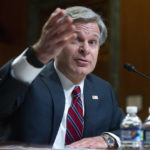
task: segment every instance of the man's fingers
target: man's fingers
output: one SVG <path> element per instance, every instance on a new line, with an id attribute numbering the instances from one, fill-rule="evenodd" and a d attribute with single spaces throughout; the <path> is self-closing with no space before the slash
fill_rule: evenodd
<path id="1" fill-rule="evenodd" d="M 94 141 L 90 143 L 89 146 L 90 149 L 96 149 L 103 148 L 107 148 L 108 147 L 107 144 L 99 141 Z"/>
<path id="2" fill-rule="evenodd" d="M 54 23 L 51 27 L 49 26 L 50 24 L 45 26 L 43 29 L 43 36 L 46 37 L 47 40 L 51 41 L 51 43 L 54 42 L 54 44 L 60 41 L 61 40 L 62 40 L 72 33 L 75 29 L 75 27 L 76 26 L 72 25 L 73 20 L 72 22 L 72 18 L 68 17 L 65 18 L 61 21 L 56 23 L 54 26 Z"/>
<path id="3" fill-rule="evenodd" d="M 67 44 L 71 42 L 77 37 L 76 33 L 74 33 L 72 34 L 65 39 L 62 40 L 55 44 L 54 49 L 63 49 Z"/>
<path id="4" fill-rule="evenodd" d="M 58 8 L 51 14 L 51 15 L 48 20 L 45 24 L 42 30 L 41 37 L 38 43 L 39 47 L 38 45 L 37 51 L 41 51 L 41 54 L 42 52 L 45 58 L 45 55 L 49 55 L 48 57 L 50 58 L 55 57 L 60 53 L 67 44 L 75 39 L 77 35 L 74 33 L 75 29 L 75 25 L 73 25 L 73 21 L 71 17 L 65 17 L 65 10 Z M 48 60 L 47 58 L 46 61 Z"/>
<path id="5" fill-rule="evenodd" d="M 68 27 L 72 25 L 73 21 L 71 17 L 65 17 L 65 19 L 64 19 L 55 25 L 57 26 L 54 28 L 60 32 L 66 30 L 67 30 Z"/>
<path id="6" fill-rule="evenodd" d="M 45 29 L 47 29 L 51 27 L 56 25 L 59 19 L 63 17 L 65 14 L 65 10 L 58 8 L 52 13 L 52 14 L 47 21 L 45 25 Z"/>
<path id="7" fill-rule="evenodd" d="M 52 36 L 49 37 L 49 39 L 51 39 L 52 43 L 53 41 L 53 44 L 63 40 L 67 40 L 65 39 L 69 40 L 71 38 L 72 40 L 71 36 L 75 34 L 76 35 L 74 32 L 75 28 L 75 26 L 73 25 L 69 27 L 68 28 L 68 29 L 62 32 L 57 32 Z"/>
<path id="8" fill-rule="evenodd" d="M 86 144 L 86 147 L 88 142 L 89 144 L 89 139 L 87 138 L 80 140 L 73 143 L 67 146 L 70 147 L 76 147 L 74 148 L 81 147 L 85 147 Z"/>
<path id="9" fill-rule="evenodd" d="M 68 146 L 68 147 L 75 148 L 87 148 L 94 149 L 107 148 L 108 147 L 106 143 L 101 139 L 103 138 L 98 137 L 94 137 L 92 138 L 86 138 L 73 143 L 69 145 Z"/>
<path id="10" fill-rule="evenodd" d="M 64 20 L 59 23 L 58 23 L 50 29 L 49 30 L 51 36 L 55 36 L 55 33 L 57 36 L 58 32 L 60 36 L 61 32 L 67 31 L 69 31 L 67 30 L 72 28 L 72 18 L 68 17 L 67 16 Z"/>

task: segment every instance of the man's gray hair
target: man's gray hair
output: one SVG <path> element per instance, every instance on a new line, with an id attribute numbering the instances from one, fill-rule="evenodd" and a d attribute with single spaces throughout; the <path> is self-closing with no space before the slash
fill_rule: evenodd
<path id="1" fill-rule="evenodd" d="M 81 6 L 74 6 L 72 7 L 68 7 L 66 10 L 66 16 L 70 16 L 73 20 L 79 20 L 90 21 L 94 21 L 98 24 L 100 31 L 100 38 L 99 41 L 101 46 L 105 41 L 107 37 L 107 29 L 100 15 L 94 12 L 94 11 L 89 8 Z"/>

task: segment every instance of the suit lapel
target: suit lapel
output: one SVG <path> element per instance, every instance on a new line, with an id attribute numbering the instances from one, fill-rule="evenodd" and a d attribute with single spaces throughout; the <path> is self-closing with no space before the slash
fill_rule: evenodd
<path id="1" fill-rule="evenodd" d="M 95 121 L 95 118 L 92 116 L 93 112 L 93 111 L 97 111 L 97 106 L 102 102 L 104 97 L 103 96 L 103 91 L 100 95 L 100 91 L 99 93 L 96 88 L 93 84 L 93 82 L 88 79 L 88 76 L 85 80 L 84 87 L 84 106 L 85 110 L 84 117 L 84 131 L 83 135 L 84 137 L 88 137 L 89 134 L 91 137 L 92 133 L 93 135 L 92 130 L 94 130 L 92 126 L 91 126 L 89 122 L 91 121 Z"/>
<path id="2" fill-rule="evenodd" d="M 62 85 L 56 72 L 53 65 L 53 63 L 52 61 L 41 74 L 42 75 L 46 77 L 42 79 L 44 80 L 44 81 L 47 85 L 49 89 L 50 93 L 51 97 L 52 95 L 54 114 L 53 129 L 52 129 L 53 131 L 50 144 L 52 144 L 53 143 L 55 139 L 63 116 L 65 104 L 65 97 Z M 95 119 L 91 114 L 91 112 L 96 111 L 97 111 L 96 109 L 99 103 L 104 100 L 103 90 L 101 88 L 101 93 L 98 91 L 93 82 L 94 78 L 92 78 L 92 80 L 88 78 L 88 75 L 86 79 L 85 78 L 84 89 L 84 106 L 85 110 L 84 117 L 84 130 L 83 137 L 88 137 L 90 134 L 90 137 L 93 133 L 92 132 L 93 125 L 92 127 L 89 123 L 89 119 L 91 121 L 95 121 Z M 96 96 L 96 98 L 91 98 L 94 96 Z"/>
<path id="3" fill-rule="evenodd" d="M 54 103 L 53 107 L 54 111 L 53 112 L 54 117 L 53 120 L 53 126 L 51 139 L 50 143 L 51 145 L 54 141 L 56 137 L 60 124 L 61 123 L 64 111 L 65 103 L 65 98 L 63 89 L 61 83 L 57 74 L 54 68 L 53 63 L 52 63 L 47 66 L 46 72 L 41 73 L 47 76 L 44 79 L 50 91 L 51 97 L 52 95 L 53 105 Z"/>

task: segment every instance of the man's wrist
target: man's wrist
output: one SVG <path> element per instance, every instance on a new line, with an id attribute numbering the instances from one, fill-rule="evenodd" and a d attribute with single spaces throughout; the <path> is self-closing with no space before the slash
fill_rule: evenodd
<path id="1" fill-rule="evenodd" d="M 16 79 L 25 83 L 30 84 L 43 69 L 45 66 L 44 64 L 44 66 L 39 68 L 34 66 L 27 61 L 27 56 L 25 55 L 28 50 L 27 48 L 26 50 L 17 57 L 15 59 L 12 63 L 11 66 L 11 73 L 12 77 Z"/>
<path id="2" fill-rule="evenodd" d="M 40 62 L 36 56 L 36 54 L 33 48 L 31 46 L 29 47 L 28 48 L 25 54 L 27 61 L 33 66 L 37 68 L 41 68 L 45 65 L 41 62 Z"/>
<path id="3" fill-rule="evenodd" d="M 118 146 L 117 142 L 116 142 L 115 138 L 110 135 L 106 133 L 105 133 L 101 135 L 107 144 L 108 146 L 108 148 L 117 148 Z"/>

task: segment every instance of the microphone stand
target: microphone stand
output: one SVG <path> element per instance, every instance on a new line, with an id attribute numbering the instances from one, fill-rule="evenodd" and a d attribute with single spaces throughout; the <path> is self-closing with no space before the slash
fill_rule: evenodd
<path id="1" fill-rule="evenodd" d="M 145 78 L 145 79 L 150 80 L 150 77 L 149 77 L 142 73 L 136 70 L 135 67 L 130 64 L 126 63 L 125 65 L 124 63 L 124 68 L 130 72 L 134 72 L 140 75 Z"/>
<path id="2" fill-rule="evenodd" d="M 150 77 L 149 77 L 142 73 L 136 70 L 135 73 L 136 73 L 142 76 L 148 80 L 150 80 Z"/>

